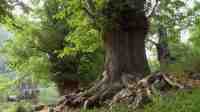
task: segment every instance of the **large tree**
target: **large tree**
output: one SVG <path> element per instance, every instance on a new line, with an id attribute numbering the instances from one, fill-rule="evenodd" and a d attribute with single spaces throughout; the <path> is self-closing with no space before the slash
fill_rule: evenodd
<path id="1" fill-rule="evenodd" d="M 106 54 L 105 55 L 105 62 L 103 75 L 103 79 L 101 80 L 89 90 L 77 96 L 66 95 L 64 104 L 72 105 L 73 106 L 80 105 L 89 106 L 93 105 L 97 101 L 104 101 L 108 98 L 113 98 L 114 102 L 121 99 L 133 104 L 137 107 L 144 101 L 147 101 L 148 98 L 151 97 L 151 87 L 153 83 L 162 80 L 170 85 L 170 83 L 174 86 L 183 87 L 178 84 L 173 85 L 169 79 L 165 75 L 161 74 L 151 75 L 145 77 L 150 71 L 148 66 L 146 54 L 145 49 L 145 39 L 147 34 L 149 30 L 149 18 L 153 14 L 155 9 L 151 3 L 149 3 L 145 0 L 106 0 L 102 1 L 88 0 L 83 0 L 83 9 L 87 14 L 95 27 L 102 33 L 102 38 Z"/>
<path id="2" fill-rule="evenodd" d="M 85 0 L 84 3 L 83 8 L 90 18 L 93 24 L 96 28 L 102 32 L 102 38 L 104 45 L 105 53 L 106 51 L 105 58 L 105 63 L 103 75 L 103 79 L 93 87 L 81 95 L 85 96 L 93 94 L 94 96 L 90 97 L 92 102 L 98 99 L 103 99 L 107 97 L 112 96 L 117 93 L 123 88 L 128 86 L 128 82 L 135 82 L 141 79 L 147 75 L 150 71 L 148 66 L 146 54 L 145 49 L 145 39 L 148 31 L 149 25 L 148 19 L 146 15 L 146 7 L 145 9 L 146 0 L 107 0 L 99 2 L 91 0 Z M 75 102 L 80 100 L 81 99 L 76 99 Z M 101 3 L 101 7 L 97 5 Z"/>
<path id="3" fill-rule="evenodd" d="M 91 0 L 87 0 L 86 3 L 88 6 L 85 8 L 89 14 L 87 15 L 94 15 L 94 19 L 98 21 L 95 22 L 101 21 L 98 23 L 101 23 L 100 28 L 102 32 L 102 36 L 104 43 L 104 47 L 106 51 L 106 55 L 105 70 L 104 72 L 107 78 L 106 80 L 110 83 L 119 82 L 121 81 L 122 76 L 127 74 L 138 75 L 135 77 L 142 77 L 147 73 L 149 72 L 146 55 L 145 52 L 145 38 L 148 31 L 149 23 L 148 25 L 148 20 L 145 14 L 145 5 L 146 1 L 144 0 L 136 0 L 132 1 L 128 0 L 124 1 L 125 0 L 111 0 L 105 1 L 103 7 L 99 10 L 96 9 L 93 1 Z M 94 12 L 96 13 L 91 13 Z"/>
<path id="4" fill-rule="evenodd" d="M 80 84 L 94 80 L 102 67 L 100 65 L 103 59 L 102 52 L 103 52 L 97 39 L 97 33 L 94 29 L 86 28 L 87 27 L 79 16 L 80 10 L 75 13 L 76 10 L 71 10 L 72 6 L 74 8 L 69 2 L 64 2 L 53 0 L 46 0 L 42 2 L 42 7 L 38 6 L 41 2 L 32 3 L 34 6 L 30 12 L 30 14 L 26 14 L 22 13 L 19 18 L 17 15 L 13 15 L 14 20 L 7 20 L 10 22 L 6 24 L 10 30 L 14 35 L 9 41 L 5 43 L 3 50 L 7 58 L 11 69 L 17 71 L 20 75 L 24 74 L 28 77 L 33 77 L 39 81 L 43 81 L 46 80 L 54 82 L 58 89 L 59 95 L 63 95 L 76 90 L 79 89 Z M 79 21 L 85 25 L 76 25 Z M 70 11 L 65 9 L 70 8 Z M 67 18 L 63 18 L 64 15 Z"/>
<path id="5" fill-rule="evenodd" d="M 173 43 L 177 44 L 180 43 L 181 39 L 181 35 L 180 34 L 182 30 L 187 29 L 188 25 L 192 23 L 193 22 L 188 23 L 189 19 L 190 18 L 187 17 L 192 15 L 188 13 L 189 9 L 186 7 L 187 5 L 185 1 L 175 0 L 167 0 L 169 1 L 161 0 L 157 0 L 156 5 L 156 6 L 154 9 L 154 13 L 152 13 L 151 17 L 149 20 L 151 24 L 151 26 L 148 37 L 147 42 L 150 42 L 152 44 L 148 44 L 150 43 L 146 44 L 151 46 L 146 47 L 148 48 L 152 48 L 152 46 L 151 45 L 155 45 L 155 46 L 157 53 L 157 58 L 159 62 L 161 71 L 166 70 L 167 68 L 166 64 L 167 65 L 174 63 L 175 63 L 176 57 L 171 53 L 172 51 L 171 47 L 172 48 L 171 44 Z M 184 10 L 186 11 L 181 11 Z"/>

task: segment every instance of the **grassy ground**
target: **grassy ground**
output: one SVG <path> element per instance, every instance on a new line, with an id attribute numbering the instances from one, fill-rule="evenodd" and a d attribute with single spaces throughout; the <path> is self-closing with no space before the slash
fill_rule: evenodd
<path id="1" fill-rule="evenodd" d="M 133 110 L 129 110 L 126 106 L 120 105 L 119 105 L 115 107 L 111 110 L 105 109 L 101 109 L 85 110 L 81 110 L 81 112 L 200 112 L 200 89 L 194 89 L 193 91 L 189 92 L 180 92 L 176 93 L 176 95 L 165 97 L 156 97 L 154 100 L 154 102 L 145 106 L 144 109 L 139 110 L 135 111 Z"/>
<path id="2" fill-rule="evenodd" d="M 154 103 L 147 105 L 144 111 L 145 112 L 199 112 L 200 110 L 200 89 L 196 89 L 191 92 L 183 93 L 185 92 L 180 92 L 175 95 L 176 96 L 166 97 L 157 97 Z"/>
<path id="3" fill-rule="evenodd" d="M 84 110 L 83 109 L 78 111 L 77 110 L 72 111 L 66 110 L 66 112 L 200 112 L 200 89 L 194 89 L 190 92 L 177 92 L 175 95 L 162 97 L 156 97 L 154 100 L 154 102 L 145 106 L 144 109 L 136 110 L 131 110 L 127 108 L 127 106 L 122 105 L 118 105 L 114 107 L 112 108 L 114 109 L 110 110 L 107 108 L 100 108 L 96 109 Z M 30 102 L 28 105 L 27 102 L 21 102 L 19 103 L 8 103 L 0 104 L 0 112 L 31 112 L 30 109 L 31 111 Z M 19 106 L 24 106 L 29 109 L 25 109 L 24 111 L 17 111 L 18 108 L 19 110 Z"/>

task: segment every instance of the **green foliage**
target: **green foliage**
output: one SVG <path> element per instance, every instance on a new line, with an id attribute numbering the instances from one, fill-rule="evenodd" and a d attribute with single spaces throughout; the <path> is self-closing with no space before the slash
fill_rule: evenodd
<path id="1" fill-rule="evenodd" d="M 160 66 L 159 67 L 159 62 L 156 60 L 150 60 L 148 61 L 149 67 L 150 67 L 152 72 L 157 71 L 159 70 Z"/>
<path id="2" fill-rule="evenodd" d="M 5 43 L 4 47 L 2 50 L 3 54 L 7 57 L 7 60 L 9 64 L 9 66 L 12 70 L 16 71 L 17 74 L 33 76 L 36 79 L 48 79 L 49 69 L 50 63 L 49 63 L 46 55 L 42 52 L 38 50 L 34 47 L 34 42 L 31 34 L 32 30 L 32 27 L 30 27 L 25 30 L 19 32 L 15 32 L 15 37 Z"/>
<path id="3" fill-rule="evenodd" d="M 174 60 L 173 60 L 167 65 L 165 69 L 166 69 L 166 71 L 174 73 L 183 74 L 186 72 L 186 73 L 190 72 L 194 72 L 199 73 L 200 71 L 199 67 L 200 63 L 199 55 L 200 56 L 199 48 L 196 48 L 183 43 L 179 43 L 177 44 L 170 44 L 170 48 L 171 54 L 174 58 Z"/>
<path id="4" fill-rule="evenodd" d="M 191 28 L 190 29 L 191 35 L 190 42 L 192 42 L 192 46 L 198 48 L 200 48 L 200 18 L 199 17 L 195 19 L 195 23 L 193 27 Z"/>
<path id="5" fill-rule="evenodd" d="M 3 112 L 33 112 L 31 104 L 27 102 L 25 102 L 21 101 L 23 102 L 9 103 L 0 103 L 1 105 L 0 106 L 0 110 Z"/>
<path id="6" fill-rule="evenodd" d="M 199 52 L 200 46 L 200 34 L 199 19 L 197 19 L 194 26 L 190 29 L 190 34 L 191 36 L 188 42 L 189 43 L 183 43 L 177 42 L 179 43 L 173 43 L 173 41 L 170 45 L 172 56 L 175 57 L 176 60 L 177 61 L 172 64 L 169 65 L 167 69 L 170 71 L 183 73 L 184 72 L 195 72 L 199 73 L 200 71 L 199 67 L 200 65 L 200 50 Z"/>
<path id="7" fill-rule="evenodd" d="M 9 84 L 10 86 L 9 82 L 11 80 L 7 77 L 3 75 L 5 74 L 0 74 L 0 89 L 2 92 L 4 88 L 5 89 Z"/>
<path id="8" fill-rule="evenodd" d="M 59 95 L 57 91 L 57 88 L 53 85 L 51 85 L 47 87 L 42 87 L 40 88 L 40 92 L 38 97 L 38 101 L 42 104 L 53 104 L 58 101 L 59 97 Z"/>
<path id="9" fill-rule="evenodd" d="M 3 75 L 6 75 L 4 74 L 0 74 L 0 92 L 1 90 L 0 97 L 0 102 L 4 102 L 6 99 L 7 94 L 9 91 L 11 87 L 12 86 L 16 83 L 7 77 Z"/>
<path id="10" fill-rule="evenodd" d="M 27 19 L 29 17 L 25 15 L 20 18 L 18 17 L 14 20 L 8 19 L 9 23 L 7 25 L 14 35 L 11 39 L 6 42 L 2 51 L 7 58 L 8 59 L 9 67 L 17 72 L 17 74 L 29 76 L 38 81 L 47 81 L 58 78 L 64 79 L 62 78 L 72 79 L 76 77 L 75 79 L 82 80 L 94 80 L 100 72 L 102 68 L 103 56 L 103 51 L 101 45 L 101 40 L 99 37 L 99 32 L 92 28 L 89 24 L 87 19 L 84 15 L 81 9 L 77 4 L 81 4 L 76 1 L 70 1 L 66 2 L 61 0 L 45 0 L 43 7 L 40 7 L 35 4 L 35 8 L 33 8 L 31 17 L 35 17 L 40 21 L 34 21 Z M 60 66 L 67 71 L 68 67 L 69 71 L 73 68 L 74 73 L 61 73 L 63 74 L 56 77 L 52 71 L 63 72 L 59 67 L 59 71 L 56 71 L 57 68 L 54 65 Z M 57 61 L 52 62 L 52 59 L 50 59 L 53 54 L 53 58 L 57 60 Z M 62 61 L 66 64 L 61 65 L 57 65 L 57 64 Z M 13 23 L 18 26 L 19 27 L 14 26 Z"/>
<path id="11" fill-rule="evenodd" d="M 97 108 L 89 110 L 81 109 L 80 112 L 126 112 L 135 111 L 130 109 L 125 105 L 121 104 L 117 104 L 117 105 L 112 107 L 112 109 L 104 108 Z"/>
<path id="12" fill-rule="evenodd" d="M 199 100 L 198 94 L 200 93 L 199 89 L 195 89 L 197 90 L 193 90 L 191 93 L 177 92 L 175 96 L 163 97 L 157 97 L 154 102 L 155 103 L 149 104 L 151 105 L 146 106 L 144 112 L 159 112 L 157 111 L 162 112 L 198 112 L 200 107 L 199 102 L 200 104 L 200 98 Z"/>
<path id="13" fill-rule="evenodd" d="M 11 17 L 11 15 L 10 10 L 13 8 L 9 5 L 8 0 L 1 0 L 0 3 L 0 23 L 4 23 L 6 18 L 7 17 Z"/>

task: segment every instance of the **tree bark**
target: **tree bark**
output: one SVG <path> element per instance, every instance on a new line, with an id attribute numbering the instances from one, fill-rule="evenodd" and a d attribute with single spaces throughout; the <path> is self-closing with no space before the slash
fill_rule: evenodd
<path id="1" fill-rule="evenodd" d="M 105 5 L 102 9 L 103 21 L 103 25 L 99 28 L 102 28 L 102 38 L 104 43 L 104 47 L 106 52 L 105 59 L 105 63 L 103 75 L 103 79 L 91 88 L 82 93 L 77 94 L 73 95 L 67 95 L 63 103 L 61 104 L 74 107 L 83 106 L 84 108 L 91 107 L 109 99 L 113 99 L 119 93 L 125 89 L 129 90 L 128 89 L 136 87 L 139 81 L 142 80 L 150 72 L 147 60 L 145 49 L 145 38 L 148 31 L 149 24 L 148 19 L 145 14 L 145 10 L 144 6 L 146 1 L 144 0 L 108 0 Z M 137 92 L 134 97 L 137 101 Z"/>
<path id="2" fill-rule="evenodd" d="M 98 83 L 88 90 L 82 93 L 67 95 L 65 97 L 59 104 L 63 105 L 67 105 L 73 107 L 83 106 L 84 108 L 98 106 L 96 105 L 107 104 L 108 102 L 105 103 L 106 99 L 113 99 L 115 103 L 115 101 L 122 98 L 126 100 L 131 104 L 135 105 L 135 107 L 139 107 L 143 101 L 150 99 L 151 93 L 151 88 L 155 82 L 161 84 L 161 80 L 167 81 L 167 83 L 172 83 L 164 74 L 160 73 L 157 75 L 150 75 L 144 78 L 146 74 L 150 71 L 148 66 L 147 59 L 145 51 L 145 38 L 148 31 L 148 19 L 145 15 L 144 7 L 146 0 L 107 0 L 107 2 L 102 10 L 105 21 L 102 22 L 105 24 L 100 27 L 103 29 L 102 39 L 103 38 L 106 55 L 105 66 L 103 74 L 103 79 Z"/>
<path id="3" fill-rule="evenodd" d="M 64 80 L 60 80 L 60 82 L 56 82 L 56 84 L 58 91 L 60 95 L 61 96 L 75 92 L 79 89 L 79 81 L 77 80 L 73 80 L 67 79 L 69 80 L 66 79 Z"/>
<path id="4" fill-rule="evenodd" d="M 144 6 L 146 1 L 144 0 L 108 0 L 104 5 L 100 12 L 103 17 L 103 22 L 101 17 L 100 22 L 101 26 L 100 27 L 102 31 L 102 38 L 104 42 L 105 52 L 106 50 L 105 61 L 105 66 L 103 74 L 103 79 L 98 83 L 87 91 L 86 91 L 73 101 L 73 104 L 84 102 L 85 98 L 89 96 L 88 100 L 86 104 L 94 104 L 95 101 L 101 100 L 101 101 L 112 97 L 122 89 L 129 86 L 129 82 L 136 82 L 141 79 L 150 72 L 145 51 L 145 38 L 148 31 L 149 24 L 148 19 L 145 14 L 145 10 Z"/>
<path id="5" fill-rule="evenodd" d="M 108 30 L 104 31 L 103 36 L 103 37 L 106 53 L 105 71 L 107 72 L 107 76 L 110 81 L 112 82 L 119 81 L 122 75 L 125 74 L 136 74 L 138 75 L 133 77 L 141 78 L 150 71 L 148 65 L 146 56 L 145 51 L 145 38 L 148 31 L 148 22 L 147 18 L 143 9 L 126 9 L 126 8 L 120 12 L 118 16 L 113 19 L 111 23 L 112 23 L 113 27 L 112 27 Z M 118 13 L 116 12 L 111 12 L 114 13 Z"/>
<path id="6" fill-rule="evenodd" d="M 94 104 L 94 102 L 100 100 L 100 101 L 104 100 L 113 96 L 125 87 L 129 87 L 129 82 L 136 82 L 141 79 L 150 72 L 145 51 L 145 38 L 148 31 L 149 24 L 148 23 L 148 19 L 145 15 L 144 6 L 146 0 L 125 0 L 127 1 L 121 0 L 109 0 L 105 5 L 101 11 L 104 17 L 102 28 L 102 36 L 106 53 L 105 58 L 105 63 L 103 75 L 103 79 L 98 83 L 91 88 L 80 95 L 80 97 L 74 99 L 72 104 L 82 104 L 86 99 L 87 105 Z M 85 98 L 89 96 L 89 98 Z"/>

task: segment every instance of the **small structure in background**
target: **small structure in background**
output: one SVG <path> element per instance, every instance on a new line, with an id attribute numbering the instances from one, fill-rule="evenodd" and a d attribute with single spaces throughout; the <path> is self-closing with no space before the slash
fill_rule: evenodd
<path id="1" fill-rule="evenodd" d="M 20 98 L 23 99 L 32 99 L 36 98 L 38 93 L 39 93 L 39 88 L 38 90 L 37 86 L 33 81 L 29 80 L 24 80 L 26 81 L 22 81 L 19 86 Z"/>
<path id="2" fill-rule="evenodd" d="M 38 88 L 36 83 L 33 83 L 35 82 L 31 79 L 25 79 L 19 83 L 17 87 L 18 95 L 10 95 L 7 97 L 7 101 L 14 102 L 22 100 L 31 100 L 34 102 L 32 103 L 36 103 L 38 102 L 38 98 L 37 97 L 40 91 L 39 92 L 39 88 Z"/>
<path id="3" fill-rule="evenodd" d="M 7 97 L 7 101 L 11 102 L 15 102 L 19 101 L 19 100 L 18 96 L 14 95 L 11 95 Z"/>

